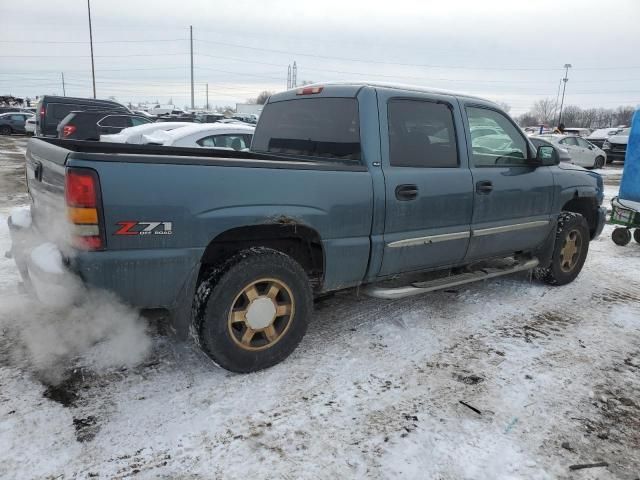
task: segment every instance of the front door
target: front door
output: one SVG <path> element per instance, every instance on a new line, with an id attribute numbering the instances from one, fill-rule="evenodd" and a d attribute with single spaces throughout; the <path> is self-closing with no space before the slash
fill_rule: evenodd
<path id="1" fill-rule="evenodd" d="M 523 134 L 507 116 L 489 106 L 467 104 L 465 108 L 469 131 L 469 158 L 474 186 L 474 203 L 471 240 L 466 259 L 470 261 L 534 249 L 543 243 L 553 227 L 551 217 L 554 183 L 550 167 L 539 167 L 531 166 L 528 159 L 535 156 Z M 477 131 L 482 131 L 478 136 L 473 134 Z"/>
<path id="2" fill-rule="evenodd" d="M 378 89 L 380 115 L 382 164 L 385 182 L 385 208 L 384 253 L 379 275 L 383 276 L 455 264 L 462 261 L 469 243 L 473 198 L 471 177 L 464 148 L 463 125 L 458 105 L 454 98 L 445 96 L 412 94 L 410 99 L 399 97 L 398 92 Z"/>

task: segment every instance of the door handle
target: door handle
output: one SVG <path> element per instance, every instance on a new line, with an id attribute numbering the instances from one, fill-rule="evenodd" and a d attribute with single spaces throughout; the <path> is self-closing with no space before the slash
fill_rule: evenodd
<path id="1" fill-rule="evenodd" d="M 493 186 L 491 181 L 480 181 L 476 183 L 476 192 L 480 194 L 486 194 L 490 193 L 493 189 Z"/>
<path id="2" fill-rule="evenodd" d="M 395 190 L 395 194 L 397 199 L 401 201 L 406 201 L 415 199 L 418 195 L 418 189 L 417 185 L 413 184 L 406 184 L 402 185 L 398 185 Z"/>

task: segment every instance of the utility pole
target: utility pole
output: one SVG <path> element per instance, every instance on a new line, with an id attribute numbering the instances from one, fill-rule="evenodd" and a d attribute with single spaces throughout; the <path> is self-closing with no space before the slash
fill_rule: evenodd
<path id="1" fill-rule="evenodd" d="M 554 106 L 553 119 L 553 120 L 556 125 L 558 124 L 554 121 L 556 120 L 556 115 L 558 111 L 558 107 L 560 95 L 560 92 L 562 84 L 562 79 L 560 79 L 559 82 L 556 99 Z"/>
<path id="2" fill-rule="evenodd" d="M 558 119 L 558 126 L 561 124 L 562 114 L 563 105 L 565 96 L 566 85 L 568 81 L 568 69 L 572 67 L 572 65 L 570 64 L 566 64 L 564 65 L 565 71 L 565 76 L 562 80 L 564 84 L 563 87 L 562 97 L 559 114 Z"/>
<path id="3" fill-rule="evenodd" d="M 296 61 L 293 62 L 292 75 L 292 86 L 290 87 L 295 88 L 297 85 L 297 68 Z"/>
<path id="4" fill-rule="evenodd" d="M 64 78 L 64 74 L 62 71 L 61 74 L 62 86 L 63 92 L 63 96 L 66 96 L 65 83 Z"/>
<path id="5" fill-rule="evenodd" d="M 209 100 L 208 87 L 208 83 L 206 83 L 206 109 L 208 112 L 209 108 Z"/>
<path id="6" fill-rule="evenodd" d="M 94 61 L 93 45 L 92 34 L 91 14 L 90 9 L 90 0 L 87 0 L 88 10 L 89 29 L 90 39 L 91 62 L 92 73 L 93 95 L 94 100 L 96 97 L 95 74 Z"/>
<path id="7" fill-rule="evenodd" d="M 190 67 L 191 74 L 191 108 L 194 109 L 194 77 L 193 54 L 193 28 L 194 27 L 190 26 L 190 60 L 191 68 Z"/>
<path id="8" fill-rule="evenodd" d="M 291 68 L 291 64 L 288 65 L 287 82 L 287 90 L 291 88 L 292 88 L 291 77 L 292 72 Z"/>

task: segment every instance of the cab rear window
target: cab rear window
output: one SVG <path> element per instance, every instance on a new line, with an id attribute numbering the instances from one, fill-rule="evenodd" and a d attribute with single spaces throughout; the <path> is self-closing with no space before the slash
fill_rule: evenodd
<path id="1" fill-rule="evenodd" d="M 332 158 L 343 160 L 360 161 L 361 154 L 358 108 L 356 98 L 305 98 L 272 103 L 267 105 L 262 114 L 253 139 L 252 150 L 259 152 L 274 153 L 298 156 Z"/>

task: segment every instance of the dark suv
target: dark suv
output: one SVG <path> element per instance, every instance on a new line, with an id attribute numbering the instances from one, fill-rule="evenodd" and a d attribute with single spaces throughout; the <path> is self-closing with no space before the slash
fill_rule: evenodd
<path id="1" fill-rule="evenodd" d="M 51 96 L 45 95 L 39 101 L 37 107 L 35 136 L 58 137 L 58 125 L 71 111 L 91 111 L 132 113 L 126 107 L 114 101 L 83 98 Z"/>
<path id="2" fill-rule="evenodd" d="M 57 128 L 58 138 L 81 140 L 93 140 L 98 141 L 101 134 L 112 134 L 117 133 L 128 127 L 151 123 L 150 119 L 144 117 L 123 112 L 113 111 L 74 111 L 70 113 L 59 123 Z"/>

